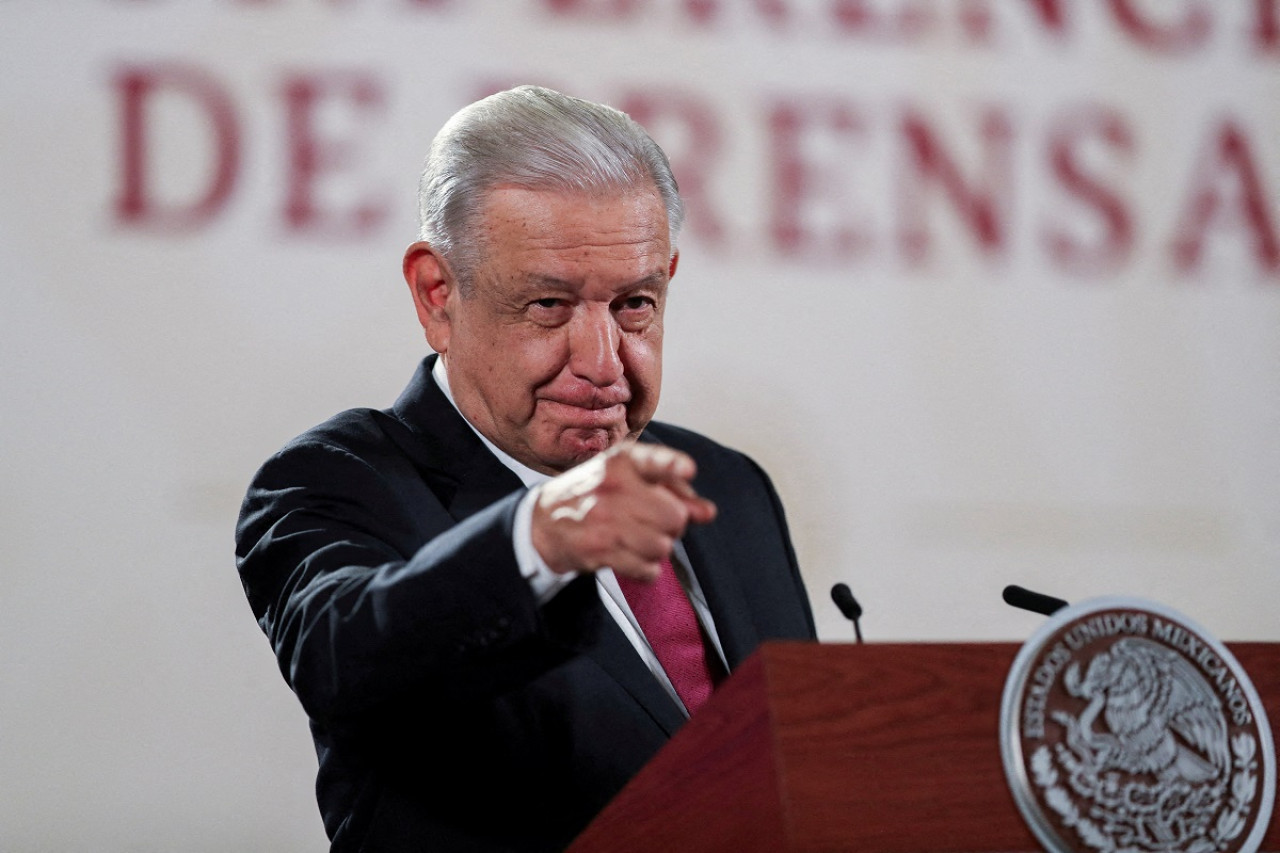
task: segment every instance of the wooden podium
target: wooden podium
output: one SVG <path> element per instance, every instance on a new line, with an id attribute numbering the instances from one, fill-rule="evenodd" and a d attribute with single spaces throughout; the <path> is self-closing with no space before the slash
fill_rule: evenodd
<path id="1" fill-rule="evenodd" d="M 746 662 L 585 830 L 570 848 L 571 853 L 798 851 L 966 851 L 1033 851 L 1041 848 L 1017 810 L 1004 775 L 999 744 L 999 711 L 1004 681 L 1019 647 L 1012 643 L 918 644 L 846 644 L 768 643 Z M 1228 643 L 1262 697 L 1274 732 L 1280 723 L 1280 643 Z M 1262 850 L 1280 851 L 1280 818 L 1273 816 Z"/>

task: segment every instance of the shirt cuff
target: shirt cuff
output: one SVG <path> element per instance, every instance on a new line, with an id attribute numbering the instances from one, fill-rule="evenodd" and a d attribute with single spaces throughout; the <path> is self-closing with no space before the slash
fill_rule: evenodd
<path id="1" fill-rule="evenodd" d="M 538 605 L 544 604 L 578 576 L 578 572 L 555 573 L 545 562 L 534 546 L 532 540 L 532 516 L 533 508 L 541 490 L 540 486 L 529 490 L 519 503 L 515 514 L 513 530 L 513 545 L 519 571 L 528 583 Z"/>

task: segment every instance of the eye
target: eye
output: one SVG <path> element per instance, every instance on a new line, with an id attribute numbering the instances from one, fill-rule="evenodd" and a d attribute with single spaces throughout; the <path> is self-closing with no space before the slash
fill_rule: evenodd
<path id="1" fill-rule="evenodd" d="M 651 295 L 641 294 L 634 294 L 618 299 L 613 305 L 613 310 L 621 327 L 627 331 L 638 332 L 643 330 L 651 324 L 655 318 L 656 310 L 656 301 Z"/>
<path id="2" fill-rule="evenodd" d="M 616 303 L 617 310 L 629 312 L 646 311 L 653 307 L 655 303 L 651 297 L 643 295 L 632 295 L 625 298 Z"/>
<path id="3" fill-rule="evenodd" d="M 555 297 L 544 297 L 528 301 L 526 308 L 527 316 L 535 323 L 545 326 L 558 326 L 567 320 L 572 312 L 572 307 L 569 301 L 563 298 Z"/>

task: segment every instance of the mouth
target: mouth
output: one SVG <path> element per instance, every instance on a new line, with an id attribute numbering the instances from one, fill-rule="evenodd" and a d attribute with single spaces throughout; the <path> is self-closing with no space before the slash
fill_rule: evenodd
<path id="1" fill-rule="evenodd" d="M 600 400 L 595 400 L 576 402 L 567 402 L 562 400 L 544 399 L 538 402 L 554 419 L 571 427 L 591 429 L 608 428 L 625 421 L 626 413 L 626 402 L 611 402 Z"/>

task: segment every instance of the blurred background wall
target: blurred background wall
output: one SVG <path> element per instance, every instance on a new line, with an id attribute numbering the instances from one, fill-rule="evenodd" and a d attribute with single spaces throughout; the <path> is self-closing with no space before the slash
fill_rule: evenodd
<path id="1" fill-rule="evenodd" d="M 704 431 L 755 456 L 773 475 L 786 505 L 824 640 L 850 638 L 826 591 L 845 580 L 865 605 L 864 632 L 873 640 L 1025 639 L 1041 619 L 1003 606 L 999 590 L 1012 581 L 1075 601 L 1112 592 L 1146 596 L 1181 610 L 1226 641 L 1280 637 L 1280 0 L 94 0 L 0 0 L 0 222 L 3 481 L 0 496 L 0 849 L 7 851 L 299 851 L 325 848 L 311 790 L 314 761 L 303 715 L 284 685 L 238 587 L 231 534 L 242 492 L 257 465 L 291 436 L 345 407 L 390 404 L 426 350 L 398 266 L 413 235 L 415 175 L 433 133 L 461 105 L 512 83 L 537 82 L 628 109 L 668 149 L 691 210 L 668 312 L 667 375 L 659 417 Z"/>

